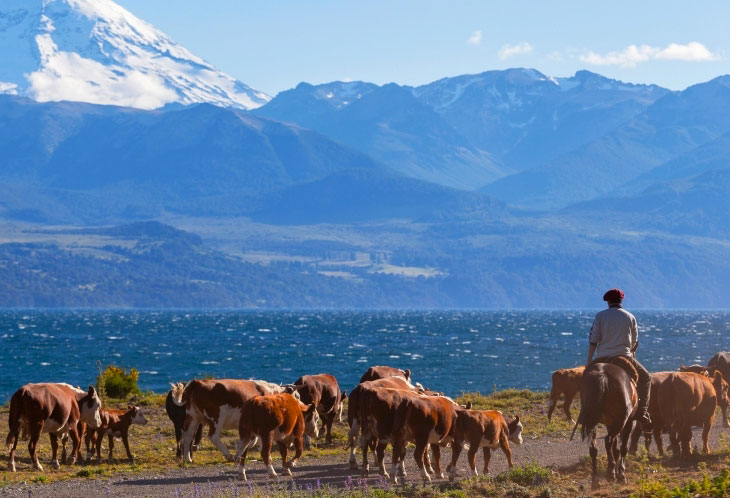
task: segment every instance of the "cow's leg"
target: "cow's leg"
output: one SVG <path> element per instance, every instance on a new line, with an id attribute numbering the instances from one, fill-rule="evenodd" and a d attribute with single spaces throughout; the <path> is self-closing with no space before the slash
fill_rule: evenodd
<path id="1" fill-rule="evenodd" d="M 360 439 L 360 444 L 362 455 L 362 467 L 361 474 L 363 477 L 367 477 L 369 473 L 369 465 L 367 456 L 369 443 L 369 433 L 363 432 Z M 350 463 L 354 461 L 351 455 Z"/>
<path id="2" fill-rule="evenodd" d="M 192 413 L 187 413 L 183 422 L 182 433 L 183 438 L 182 447 L 183 463 L 192 463 L 192 446 L 195 433 L 200 425 L 200 421 L 193 417 Z"/>
<path id="3" fill-rule="evenodd" d="M 574 420 L 572 418 L 571 411 L 570 411 L 573 400 L 577 392 L 565 392 L 565 399 L 563 405 L 563 410 L 567 420 L 572 424 L 574 424 Z"/>
<path id="4" fill-rule="evenodd" d="M 461 441 L 453 441 L 452 444 L 452 457 L 450 462 L 446 469 L 449 474 L 449 480 L 452 481 L 454 480 L 457 474 L 456 467 L 457 469 L 457 462 L 464 445 Z"/>
<path id="5" fill-rule="evenodd" d="M 509 444 L 509 440 L 507 436 L 502 436 L 500 439 L 500 447 L 507 458 L 508 466 L 510 469 L 513 467 L 512 454 L 511 449 Z M 485 468 L 485 475 L 486 473 L 486 466 Z"/>
<path id="6" fill-rule="evenodd" d="M 297 465 L 298 461 L 302 454 L 303 442 L 302 438 L 295 438 L 294 442 L 293 442 L 295 450 L 295 454 L 290 463 L 289 467 L 294 467 Z"/>
<path id="7" fill-rule="evenodd" d="M 659 457 L 662 458 L 664 457 L 664 453 L 662 435 L 662 428 L 657 423 L 653 430 L 653 439 L 656 444 Z M 650 443 L 650 440 L 647 444 L 647 447 Z M 637 426 L 640 424 L 636 424 Z M 648 446 L 647 451 L 648 453 Z"/>
<path id="8" fill-rule="evenodd" d="M 199 424 L 195 433 L 193 445 L 191 448 L 192 451 L 197 451 L 199 448 L 201 443 L 203 432 L 203 423 Z"/>
<path id="9" fill-rule="evenodd" d="M 638 449 L 638 443 L 642 433 L 641 427 L 638 424 L 634 429 L 631 434 L 630 439 L 629 454 L 635 455 Z"/>
<path id="10" fill-rule="evenodd" d="M 112 433 L 113 432 L 109 432 L 107 440 L 108 438 L 109 453 L 108 460 L 110 463 L 114 461 L 113 455 L 114 441 L 114 437 Z"/>
<path id="11" fill-rule="evenodd" d="M 728 416 L 727 412 L 728 408 L 727 406 L 720 406 L 721 410 L 723 423 L 723 427 L 728 428 L 730 428 L 730 421 L 728 420 Z"/>
<path id="12" fill-rule="evenodd" d="M 248 450 L 248 446 L 251 441 L 247 441 L 242 447 L 242 450 L 240 458 L 240 467 L 239 476 L 242 480 L 246 481 L 247 480 L 245 468 L 245 464 Z"/>
<path id="13" fill-rule="evenodd" d="M 555 409 L 560 398 L 560 393 L 553 388 L 550 393 L 550 397 L 547 404 L 547 417 L 550 422 L 553 413 Z"/>
<path id="14" fill-rule="evenodd" d="M 335 418 L 335 414 L 334 410 L 327 414 L 326 419 L 325 425 L 326 433 L 325 442 L 328 446 L 332 444 L 332 435 L 331 437 L 332 426 Z"/>
<path id="15" fill-rule="evenodd" d="M 92 460 L 95 444 L 94 436 L 96 431 L 88 427 L 83 436 L 84 440 L 84 444 L 86 449 L 86 457 L 85 459 L 87 463 Z"/>
<path id="16" fill-rule="evenodd" d="M 491 457 L 491 449 L 488 447 L 484 447 L 483 450 L 483 456 L 484 460 L 483 473 L 486 477 L 488 474 L 488 468 Z"/>
<path id="17" fill-rule="evenodd" d="M 15 454 L 19 437 L 20 430 L 19 426 L 15 427 L 11 426 L 11 431 L 8 436 L 9 446 L 9 459 L 8 468 L 10 472 L 16 472 L 15 458 Z"/>
<path id="18" fill-rule="evenodd" d="M 435 473 L 441 480 L 445 477 L 442 471 L 440 459 L 441 455 L 440 446 L 437 443 L 431 444 L 431 450 L 433 457 L 433 462 L 435 465 Z"/>
<path id="19" fill-rule="evenodd" d="M 414 459 L 418 468 L 420 469 L 421 475 L 423 480 L 429 482 L 432 480 L 426 468 L 425 456 L 428 445 L 428 432 L 424 435 L 416 436 L 416 444 L 414 452 Z"/>
<path id="20" fill-rule="evenodd" d="M 292 472 L 287 464 L 287 460 L 288 446 L 286 443 L 279 441 L 277 444 L 282 460 L 282 475 L 292 476 Z"/>
<path id="21" fill-rule="evenodd" d="M 270 477 L 274 478 L 278 476 L 271 462 L 271 450 L 273 442 L 273 436 L 272 431 L 261 435 L 261 456 L 263 461 L 267 468 Z"/>
<path id="22" fill-rule="evenodd" d="M 600 487 L 598 478 L 597 465 L 597 457 L 598 451 L 597 447 L 595 429 L 594 430 L 591 436 L 591 440 L 589 449 L 589 453 L 591 460 L 592 482 L 592 489 L 595 490 Z"/>
<path id="23" fill-rule="evenodd" d="M 33 469 L 36 470 L 43 471 L 43 467 L 38 460 L 37 451 L 37 445 L 43 430 L 44 422 L 40 420 L 39 422 L 31 423 L 29 429 L 30 439 L 28 447 L 32 462 L 33 462 Z"/>
<path id="24" fill-rule="evenodd" d="M 129 463 L 133 463 L 134 459 L 129 447 L 128 436 L 128 430 L 122 432 L 122 441 L 124 445 Z"/>
<path id="25" fill-rule="evenodd" d="M 688 424 L 682 424 L 679 429 L 678 434 L 681 450 L 681 454 L 682 458 L 689 458 L 691 455 L 691 448 L 690 444 L 692 435 L 691 426 Z"/>
<path id="26" fill-rule="evenodd" d="M 225 444 L 221 439 L 221 430 L 217 427 L 217 423 L 211 425 L 211 429 L 208 436 L 210 440 L 221 453 L 223 454 L 227 461 L 234 461 L 233 457 L 229 451 Z"/>
<path id="27" fill-rule="evenodd" d="M 712 415 L 706 422 L 703 426 L 702 441 L 703 439 L 703 451 L 706 455 L 710 453 L 709 442 L 709 434 L 713 424 L 714 420 L 714 415 Z"/>
<path id="28" fill-rule="evenodd" d="M 71 454 L 65 462 L 69 465 L 73 465 L 77 462 L 80 453 L 81 445 L 81 438 L 76 423 L 70 429 L 68 433 L 72 443 Z"/>
<path id="29" fill-rule="evenodd" d="M 58 446 L 59 448 L 58 439 L 58 435 L 50 433 L 52 434 L 49 434 L 52 453 L 51 465 L 55 469 L 61 468 L 58 460 Z"/>
<path id="30" fill-rule="evenodd" d="M 429 455 L 428 448 L 428 444 L 424 453 L 424 465 L 429 475 L 433 475 L 435 473 L 431 463 L 431 460 Z"/>
<path id="31" fill-rule="evenodd" d="M 101 462 L 102 458 L 101 454 L 103 441 L 105 435 L 103 430 L 98 430 L 93 433 L 94 442 L 94 446 L 96 454 L 96 458 L 97 462 Z"/>
<path id="32" fill-rule="evenodd" d="M 358 431 L 358 424 L 357 419 L 355 419 L 348 433 L 348 439 L 350 451 L 349 459 L 348 461 L 350 469 L 357 470 L 356 453 L 356 439 Z"/>
<path id="33" fill-rule="evenodd" d="M 467 460 L 468 466 L 471 472 L 474 476 L 478 476 L 478 472 L 476 466 L 476 457 L 479 447 L 479 441 L 471 441 L 469 449 L 467 453 Z"/>

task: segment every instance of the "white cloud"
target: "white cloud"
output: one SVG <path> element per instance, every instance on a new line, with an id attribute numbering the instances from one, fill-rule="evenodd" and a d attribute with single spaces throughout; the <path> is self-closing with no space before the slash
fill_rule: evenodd
<path id="1" fill-rule="evenodd" d="M 529 53 L 533 51 L 533 47 L 530 43 L 526 42 L 522 42 L 515 45 L 503 45 L 498 53 L 498 57 L 504 60 L 515 56 L 524 54 Z"/>
<path id="2" fill-rule="evenodd" d="M 18 85 L 14 83 L 0 81 L 0 94 L 6 94 L 17 95 L 18 93 Z"/>
<path id="3" fill-rule="evenodd" d="M 480 30 L 475 30 L 469 38 L 468 37 L 467 43 L 473 45 L 477 46 L 481 44 L 482 38 L 482 31 Z"/>
<path id="4" fill-rule="evenodd" d="M 655 59 L 690 61 L 710 61 L 718 58 L 699 42 L 691 42 L 685 45 L 673 43 L 664 48 L 660 48 L 647 45 L 630 45 L 621 51 L 613 51 L 603 55 L 591 51 L 579 57 L 581 61 L 595 65 L 616 65 L 624 67 L 635 67 L 639 64 Z"/>

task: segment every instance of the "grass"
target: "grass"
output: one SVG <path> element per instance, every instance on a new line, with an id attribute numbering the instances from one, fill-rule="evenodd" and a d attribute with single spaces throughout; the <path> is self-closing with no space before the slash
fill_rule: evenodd
<path id="1" fill-rule="evenodd" d="M 351 477 L 339 487 L 313 486 L 295 489 L 282 480 L 268 485 L 222 484 L 196 486 L 190 496 L 231 497 L 243 494 L 253 496 L 283 496 L 406 498 L 493 496 L 518 497 L 564 497 L 585 496 L 608 497 L 618 496 L 642 498 L 649 497 L 730 496 L 730 438 L 725 437 L 711 455 L 695 454 L 685 462 L 668 456 L 663 459 L 649 458 L 640 444 L 640 455 L 628 458 L 627 471 L 631 483 L 627 486 L 602 482 L 602 490 L 590 491 L 590 466 L 586 451 L 584 455 L 576 455 L 577 462 L 574 466 L 557 470 L 543 467 L 537 462 L 530 462 L 495 476 L 472 476 L 449 483 L 436 483 L 429 486 L 409 484 L 393 487 L 383 480 L 375 486 Z M 173 428 L 164 411 L 165 396 L 148 392 L 132 396 L 126 400 L 108 400 L 108 406 L 123 408 L 130 402 L 142 407 L 149 421 L 146 426 L 133 426 L 130 432 L 130 445 L 135 456 L 134 464 L 127 462 L 122 444 L 115 444 L 116 461 L 68 466 L 63 464 L 59 470 L 50 469 L 50 445 L 45 434 L 39 445 L 39 455 L 45 468 L 44 473 L 32 472 L 26 442 L 20 441 L 16 455 L 18 473 L 7 473 L 7 451 L 0 458 L 0 487 L 21 483 L 43 485 L 60 480 L 106 479 L 114 476 L 147 474 L 179 469 L 181 465 L 176 458 Z M 558 408 L 551 423 L 547 421 L 543 408 L 547 400 L 547 393 L 510 389 L 489 394 L 465 393 L 456 400 L 461 403 L 471 401 L 475 409 L 499 409 L 509 418 L 518 413 L 524 425 L 525 438 L 568 437 L 572 428 Z M 320 444 L 305 452 L 302 463 L 319 457 L 339 455 L 343 464 L 346 460 L 347 425 L 337 422 L 333 428 L 333 446 Z M 195 455 L 195 467 L 218 465 L 226 462 L 220 452 L 205 438 L 201 448 Z M 0 438 L 6 435 L 8 410 L 7 406 L 0 408 Z M 228 431 L 227 439 L 230 449 L 234 433 Z M 605 453 L 598 464 L 605 470 Z M 102 457 L 107 458 L 105 442 Z M 578 408 L 574 405 L 573 412 L 576 417 Z M 252 457 L 258 459 L 258 452 L 253 452 Z"/>

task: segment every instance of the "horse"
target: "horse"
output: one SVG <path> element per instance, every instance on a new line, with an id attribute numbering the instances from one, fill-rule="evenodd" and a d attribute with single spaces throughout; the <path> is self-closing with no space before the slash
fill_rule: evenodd
<path id="1" fill-rule="evenodd" d="M 621 483 L 626 483 L 625 470 L 625 458 L 628 451 L 628 443 L 633 427 L 638 398 L 636 387 L 638 372 L 628 359 L 621 357 L 615 357 L 610 359 L 602 358 L 595 361 L 585 370 L 580 385 L 581 409 L 571 437 L 571 441 L 579 424 L 581 427 L 582 440 L 590 438 L 589 452 L 592 466 L 592 486 L 594 490 L 599 488 L 597 468 L 597 459 L 596 428 L 599 423 L 603 423 L 607 429 L 605 444 L 608 462 L 607 475 L 608 480 L 616 479 Z M 620 452 L 617 444 L 619 436 L 621 440 Z"/>

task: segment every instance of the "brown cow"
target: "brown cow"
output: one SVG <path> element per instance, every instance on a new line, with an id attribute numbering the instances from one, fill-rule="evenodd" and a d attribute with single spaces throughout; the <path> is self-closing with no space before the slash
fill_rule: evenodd
<path id="1" fill-rule="evenodd" d="M 672 431 L 676 433 L 681 447 L 681 455 L 686 458 L 691 455 L 690 443 L 693 425 L 703 427 L 703 449 L 706 454 L 710 452 L 708 441 L 709 433 L 714 421 L 716 407 L 718 403 L 727 407 L 728 403 L 728 385 L 724 380 L 721 373 L 717 371 L 712 379 L 692 372 L 672 372 L 658 385 L 658 402 L 665 426 L 670 426 Z M 677 452 L 678 448 L 674 447 L 673 451 Z"/>
<path id="2" fill-rule="evenodd" d="M 80 447 L 80 436 L 78 432 L 78 424 L 81 420 L 94 429 L 101 424 L 99 412 L 101 403 L 93 386 L 89 386 L 88 392 L 63 383 L 38 383 L 24 385 L 15 392 L 11 399 L 9 413 L 9 433 L 5 443 L 10 447 L 9 458 L 9 470 L 15 472 L 15 452 L 21 429 L 30 435 L 29 450 L 34 469 L 43 470 L 37 456 L 37 443 L 42 433 L 49 433 L 52 450 L 52 466 L 59 468 L 58 455 L 58 439 L 68 434 L 72 438 L 73 448 L 67 463 L 74 464 L 78 458 Z"/>
<path id="3" fill-rule="evenodd" d="M 132 424 L 144 425 L 148 422 L 141 409 L 133 405 L 129 405 L 127 410 L 100 409 L 101 425 L 96 429 L 89 429 L 86 434 L 85 440 L 87 449 L 87 460 L 90 460 L 89 446 L 93 445 L 97 456 L 97 460 L 101 461 L 101 448 L 104 435 L 108 435 L 109 455 L 108 461 L 112 462 L 113 458 L 114 438 L 121 438 L 125 448 L 129 462 L 133 462 L 134 458 L 130 450 L 128 441 L 129 429 Z"/>
<path id="4" fill-rule="evenodd" d="M 239 440 L 236 458 L 240 463 L 240 477 L 246 481 L 245 463 L 248 450 L 253 444 L 257 437 L 261 439 L 261 455 L 271 477 L 277 476 L 271 461 L 270 455 L 273 441 L 277 442 L 282 459 L 282 472 L 288 476 L 292 476 L 291 469 L 296 463 L 302 452 L 303 436 L 305 432 L 312 437 L 318 437 L 319 429 L 319 418 L 315 404 L 306 405 L 288 393 L 282 393 L 253 397 L 244 403 L 239 422 Z M 295 457 L 287 463 L 287 449 L 292 442 L 295 449 Z"/>
<path id="5" fill-rule="evenodd" d="M 672 372 L 656 372 L 651 374 L 651 378 L 650 397 L 648 409 L 652 422 L 652 428 L 653 438 L 657 446 L 658 452 L 660 457 L 664 456 L 662 440 L 662 433 L 668 429 L 665 422 L 665 417 L 660 407 L 658 390 L 659 386 Z M 631 435 L 629 451 L 632 455 L 636 453 L 639 439 L 644 431 L 640 424 L 636 424 Z M 645 449 L 649 452 L 652 439 L 648 433 L 645 436 Z M 674 435 L 670 434 L 670 439 L 674 440 Z"/>
<path id="6" fill-rule="evenodd" d="M 194 435 L 199 425 L 204 424 L 208 425 L 209 429 L 208 437 L 211 441 L 229 461 L 235 460 L 221 439 L 222 431 L 238 428 L 243 404 L 249 399 L 258 395 L 273 394 L 272 390 L 276 389 L 283 390 L 281 386 L 262 381 L 231 379 L 220 379 L 218 380 L 194 380 L 189 383 L 181 391 L 180 386 L 173 388 L 173 400 L 177 406 L 186 406 L 186 415 L 183 427 L 183 462 L 192 462 L 191 447 Z"/>
<path id="7" fill-rule="evenodd" d="M 350 453 L 349 460 L 350 468 L 357 469 L 356 454 L 357 445 L 356 440 L 358 433 L 361 433 L 361 446 L 365 460 L 363 462 L 363 474 L 367 475 L 369 469 L 367 459 L 367 446 L 371 445 L 374 449 L 382 435 L 382 448 L 376 448 L 378 459 L 382 462 L 386 445 L 389 440 L 393 419 L 397 405 L 404 393 L 422 392 L 402 376 L 394 376 L 361 383 L 353 389 L 348 398 L 348 422 L 350 429 L 348 434 Z M 379 399 L 370 399 L 373 390 L 390 389 Z M 381 421 L 365 430 L 365 424 L 367 420 L 374 421 Z M 387 475 L 384 466 L 380 466 L 381 475 Z"/>
<path id="8" fill-rule="evenodd" d="M 368 381 L 376 380 L 391 377 L 402 377 L 409 381 L 410 381 L 411 372 L 409 369 L 403 370 L 397 368 L 386 366 L 371 366 L 360 379 L 360 383 Z"/>
<path id="9" fill-rule="evenodd" d="M 512 455 L 509 443 L 511 441 L 518 445 L 522 445 L 522 435 L 523 427 L 518 416 L 508 424 L 500 411 L 496 410 L 469 410 L 459 409 L 457 413 L 457 417 L 452 446 L 452 459 L 447 469 L 451 482 L 456 476 L 456 463 L 465 443 L 469 445 L 467 456 L 469 467 L 474 475 L 478 475 L 476 467 L 476 455 L 480 447 L 483 449 L 484 460 L 483 473 L 488 475 L 488 466 L 491 456 L 491 449 L 501 448 L 507 458 L 509 468 L 513 468 Z"/>
<path id="10" fill-rule="evenodd" d="M 335 377 L 329 374 L 320 374 L 316 375 L 306 375 L 301 377 L 294 382 L 295 389 L 299 393 L 300 399 L 304 404 L 314 404 L 317 408 L 319 415 L 326 430 L 326 443 L 331 445 L 331 430 L 335 417 L 339 415 L 341 421 L 343 403 L 342 402 L 346 396 L 346 392 L 340 392 L 340 388 Z"/>
<path id="11" fill-rule="evenodd" d="M 547 405 L 548 409 L 547 417 L 550 421 L 553 412 L 556 407 L 561 395 L 564 395 L 565 399 L 563 406 L 563 410 L 567 419 L 572 424 L 574 423 L 570 411 L 571 404 L 579 390 L 580 383 L 585 367 L 582 366 L 571 368 L 565 368 L 557 370 L 552 374 L 552 386 L 549 400 Z"/>
<path id="12" fill-rule="evenodd" d="M 722 374 L 726 382 L 730 382 L 730 352 L 718 352 L 708 361 L 708 369 L 710 370 L 710 374 L 713 375 L 715 370 L 719 370 Z M 730 428 L 730 422 L 728 419 L 727 407 L 721 405 L 723 423 L 723 427 Z"/>
<path id="13" fill-rule="evenodd" d="M 436 467 L 436 473 L 443 478 L 440 466 L 440 446 L 450 443 L 453 439 L 458 407 L 450 398 L 443 396 L 429 396 L 409 394 L 403 397 L 398 405 L 393 423 L 392 432 L 393 458 L 391 480 L 397 484 L 397 466 L 405 459 L 406 442 L 415 442 L 414 458 L 424 480 L 429 482 L 431 478 L 426 463 L 426 454 L 429 444 L 432 450 Z"/>

